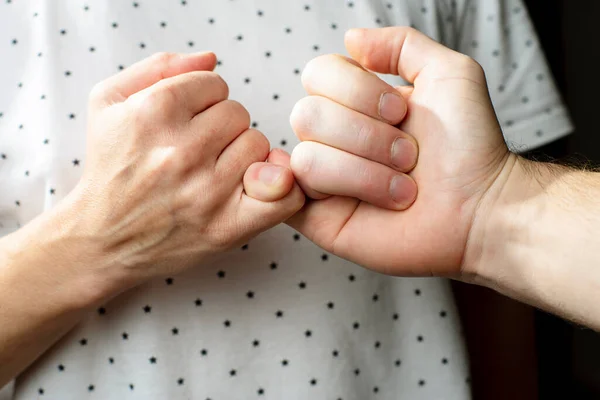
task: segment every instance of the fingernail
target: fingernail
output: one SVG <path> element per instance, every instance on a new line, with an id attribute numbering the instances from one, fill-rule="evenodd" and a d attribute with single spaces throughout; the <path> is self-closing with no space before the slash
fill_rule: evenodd
<path id="1" fill-rule="evenodd" d="M 414 181 L 406 175 L 397 175 L 392 178 L 390 186 L 390 194 L 393 201 L 400 205 L 407 206 L 411 204 L 414 200 L 416 196 L 416 187 Z"/>
<path id="2" fill-rule="evenodd" d="M 379 113 L 380 117 L 386 120 L 391 123 L 395 124 L 399 122 L 405 114 L 406 110 L 406 104 L 402 98 L 398 95 L 388 92 L 386 92 L 381 95 L 379 106 Z"/>
<path id="3" fill-rule="evenodd" d="M 283 171 L 283 167 L 275 165 L 264 165 L 260 170 L 258 176 L 259 180 L 263 183 L 267 185 L 273 185 L 280 177 Z"/>
<path id="4" fill-rule="evenodd" d="M 416 161 L 416 146 L 408 139 L 399 137 L 394 140 L 391 151 L 391 161 L 392 165 L 403 171 L 406 171 L 412 167 L 413 167 Z"/>

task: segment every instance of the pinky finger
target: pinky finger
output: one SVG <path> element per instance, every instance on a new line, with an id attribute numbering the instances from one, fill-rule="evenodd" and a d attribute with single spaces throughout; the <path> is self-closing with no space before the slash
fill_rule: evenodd
<path id="1" fill-rule="evenodd" d="M 271 202 L 279 200 L 287 196 L 294 184 L 294 179 L 293 174 L 290 168 L 285 166 L 264 162 L 258 162 L 251 165 L 247 170 L 243 179 L 244 191 L 250 197 L 263 202 Z"/>
<path id="2" fill-rule="evenodd" d="M 400 93 L 407 103 L 408 103 L 409 100 L 414 90 L 414 86 L 410 85 L 403 85 L 399 86 L 395 86 L 394 88 Z"/>
<path id="3" fill-rule="evenodd" d="M 300 210 L 304 205 L 306 198 L 298 184 L 293 180 L 293 176 L 289 168 L 284 169 L 289 172 L 291 186 L 282 197 L 283 190 L 279 191 L 277 196 L 262 192 L 258 193 L 251 190 L 252 195 L 247 192 L 242 195 L 240 206 L 240 217 L 249 227 L 249 237 L 253 236 L 286 221 Z M 264 165 L 268 163 L 256 163 Z M 252 196 L 262 197 L 261 199 Z"/>

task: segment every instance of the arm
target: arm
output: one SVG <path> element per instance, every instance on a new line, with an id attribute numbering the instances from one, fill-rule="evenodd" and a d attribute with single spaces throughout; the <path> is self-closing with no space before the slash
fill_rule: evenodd
<path id="1" fill-rule="evenodd" d="M 544 163 L 536 163 L 514 156 L 498 179 L 500 183 L 481 206 L 475 221 L 486 215 L 480 222 L 475 222 L 471 238 L 481 238 L 472 242 L 472 248 L 467 250 L 464 271 L 468 274 L 475 272 L 473 281 L 493 288 L 505 294 L 598 330 L 600 326 L 600 224 L 600 174 Z"/>
<path id="2" fill-rule="evenodd" d="M 470 358 L 471 387 L 474 398 L 496 399 L 533 399 L 538 398 L 539 371 L 536 340 L 536 335 L 547 335 L 542 332 L 536 332 L 536 312 L 532 307 L 518 302 L 489 289 L 474 285 L 468 285 L 454 280 L 452 284 L 460 314 Z M 564 157 L 565 139 L 561 139 L 527 154 L 527 159 L 548 160 Z M 508 386 L 505 382 L 512 382 Z"/>
<path id="3" fill-rule="evenodd" d="M 399 74 L 415 86 L 403 89 L 408 98 L 408 114 L 401 127 L 419 142 L 419 160 L 411 175 L 420 188 L 411 208 L 398 212 L 351 200 L 347 197 L 380 190 L 381 198 L 395 194 L 394 187 L 375 187 L 381 166 L 369 161 L 381 159 L 390 146 L 379 153 L 353 157 L 366 147 L 357 145 L 357 141 L 338 143 L 335 148 L 322 143 L 336 143 L 321 119 L 327 105 L 298 102 L 294 110 L 299 119 L 292 118 L 292 126 L 300 137 L 311 135 L 312 141 L 300 143 L 293 151 L 291 165 L 297 180 L 307 187 L 332 197 L 311 202 L 287 222 L 314 242 L 337 255 L 386 274 L 404 276 L 446 276 L 490 287 L 512 297 L 600 330 L 600 174 L 528 161 L 508 151 L 488 95 L 483 69 L 471 59 L 450 50 L 413 29 L 398 27 L 392 28 L 350 30 L 346 35 L 347 50 L 359 64 L 374 72 Z M 352 128 L 342 130 L 346 135 L 362 134 L 360 145 L 379 138 L 388 127 L 364 118 L 347 105 L 353 100 L 341 78 L 327 87 L 332 99 L 345 105 L 329 116 L 343 129 L 345 121 L 364 121 Z M 303 82 L 311 94 L 319 93 L 327 76 L 356 75 L 355 64 L 340 66 L 336 58 L 320 59 L 320 72 L 306 67 Z M 370 86 L 371 72 L 364 72 L 353 88 Z M 372 91 L 361 99 L 366 103 L 377 104 L 377 92 Z M 303 131 L 310 118 L 315 118 L 308 132 Z M 412 196 L 415 190 L 407 184 L 406 188 Z M 305 76 L 307 71 L 320 76 Z"/>
<path id="4" fill-rule="evenodd" d="M 130 288 L 157 277 L 174 274 L 200 264 L 209 257 L 247 240 L 287 219 L 302 207 L 305 196 L 294 181 L 286 152 L 269 152 L 268 140 L 258 131 L 249 129 L 250 117 L 242 105 L 227 100 L 228 88 L 223 79 L 210 71 L 217 61 L 213 53 L 183 55 L 159 54 L 133 65 L 95 88 L 90 98 L 88 149 L 83 177 L 74 190 L 53 209 L 35 219 L 20 230 L 0 240 L 0 387 L 20 373 L 79 321 L 86 311 Z"/>
<path id="5" fill-rule="evenodd" d="M 66 201 L 58 210 L 42 215 L 20 230 L 0 240 L 0 328 L 0 387 L 15 377 L 74 326 L 91 307 L 104 297 L 106 288 L 102 288 L 102 281 L 86 273 L 85 258 L 75 242 L 68 239 L 66 232 L 72 228 L 56 222 L 68 220 L 63 212 L 68 203 Z"/>

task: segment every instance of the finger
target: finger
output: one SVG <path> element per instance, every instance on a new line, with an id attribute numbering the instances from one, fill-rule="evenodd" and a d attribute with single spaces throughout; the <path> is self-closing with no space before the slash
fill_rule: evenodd
<path id="1" fill-rule="evenodd" d="M 280 165 L 286 167 L 290 167 L 290 161 L 291 157 L 289 153 L 282 149 L 276 148 L 272 149 L 267 158 L 266 162 Z"/>
<path id="2" fill-rule="evenodd" d="M 345 36 L 345 43 L 350 56 L 366 68 L 375 72 L 400 75 L 406 82 L 414 83 L 419 74 L 431 63 L 452 64 L 457 60 L 466 58 L 466 56 L 445 47 L 427 36 L 412 28 L 406 27 L 389 27 L 374 29 L 350 29 Z"/>
<path id="3" fill-rule="evenodd" d="M 407 86 L 401 85 L 403 86 L 395 86 L 395 89 L 400 93 L 407 103 L 410 101 L 410 97 L 411 97 L 414 90 L 414 86 Z"/>
<path id="4" fill-rule="evenodd" d="M 280 186 L 279 192 L 283 195 L 279 199 L 267 200 L 268 195 L 261 199 L 250 195 L 246 191 L 246 194 L 242 196 L 241 209 L 245 211 L 246 215 L 256 215 L 255 221 L 259 221 L 263 224 L 256 229 L 260 230 L 264 230 L 265 225 L 271 227 L 285 221 L 302 209 L 305 201 L 305 196 L 298 184 L 295 182 L 290 167 L 290 155 L 282 149 L 275 149 L 269 153 L 267 160 L 268 163 L 285 169 L 291 179 L 289 188 L 284 195 L 285 186 L 279 180 Z M 282 178 L 287 179 L 283 175 Z M 251 167 L 258 164 L 253 164 Z"/>
<path id="5" fill-rule="evenodd" d="M 267 138 L 260 131 L 253 129 L 247 129 L 226 147 L 218 158 L 215 168 L 218 173 L 223 174 L 233 181 L 237 182 L 241 181 L 246 171 L 253 163 L 263 161 L 267 159 L 270 148 L 270 144 Z"/>
<path id="6" fill-rule="evenodd" d="M 121 102 L 127 99 L 131 95 L 152 85 L 163 79 L 192 71 L 212 71 L 216 65 L 216 57 L 214 53 L 209 52 L 191 54 L 159 53 L 138 62 L 102 82 L 94 88 L 94 93 L 93 98 L 101 102 L 108 103 Z"/>
<path id="7" fill-rule="evenodd" d="M 327 251 L 334 251 L 333 245 L 340 232 L 360 205 L 367 205 L 356 198 L 337 196 L 333 196 L 328 199 L 310 202 L 306 203 L 302 209 L 296 213 L 285 222 L 287 224 L 318 245 Z"/>
<path id="8" fill-rule="evenodd" d="M 268 162 L 261 162 L 252 164 L 245 173 L 243 180 L 244 190 L 247 195 L 263 202 L 270 202 L 280 200 L 290 192 L 294 185 L 295 181 L 291 170 L 289 167 L 290 156 L 282 150 L 273 150 L 267 159 Z"/>
<path id="9" fill-rule="evenodd" d="M 269 162 L 276 163 L 282 165 L 290 166 L 291 157 L 288 153 L 283 150 L 279 149 L 274 149 L 269 155 L 267 161 Z M 330 197 L 330 195 L 318 192 L 307 187 L 305 193 L 309 198 L 317 200 L 324 199 Z"/>
<path id="10" fill-rule="evenodd" d="M 405 210 L 416 200 L 417 190 L 416 184 L 412 178 L 380 164 L 316 142 L 301 142 L 293 151 L 291 161 L 292 170 L 297 181 L 303 190 L 309 188 L 326 194 L 354 197 L 380 207 L 395 210 Z"/>
<path id="11" fill-rule="evenodd" d="M 228 86 L 218 74 L 208 71 L 193 71 L 164 79 L 151 86 L 140 91 L 130 96 L 125 103 L 136 106 L 140 109 L 146 109 L 152 120 L 162 119 L 172 123 L 174 119 L 183 122 L 187 122 L 210 107 L 226 99 L 229 94 Z"/>
<path id="12" fill-rule="evenodd" d="M 404 118 L 407 110 L 406 102 L 392 86 L 382 80 L 374 74 L 365 70 L 354 62 L 350 62 L 347 58 L 337 55 L 324 55 L 311 60 L 306 66 L 302 75 L 302 82 L 306 91 L 310 94 L 324 96 L 347 107 L 374 118 L 396 125 Z"/>
<path id="13" fill-rule="evenodd" d="M 290 120 L 293 130 L 301 141 L 312 141 L 322 143 L 396 169 L 402 172 L 408 172 L 414 167 L 417 161 L 418 150 L 416 141 L 409 135 L 395 127 L 350 109 L 324 97 L 316 96 L 310 96 L 302 99 L 296 104 L 291 114 Z"/>
<path id="14" fill-rule="evenodd" d="M 185 145 L 190 147 L 190 151 L 198 153 L 213 155 L 215 161 L 220 157 L 224 149 L 250 127 L 250 116 L 247 110 L 239 102 L 232 100 L 225 100 L 216 104 L 195 117 L 190 123 L 189 128 L 191 132 L 188 140 Z M 255 161 L 265 161 L 263 158 Z"/>
<path id="15" fill-rule="evenodd" d="M 286 221 L 303 207 L 305 200 L 305 196 L 298 184 L 294 183 L 290 192 L 284 197 L 275 201 L 261 201 L 246 194 L 242 194 L 239 210 L 239 218 L 250 231 L 248 238 L 256 236 L 259 233 Z"/>
<path id="16" fill-rule="evenodd" d="M 278 200 L 286 196 L 292 188 L 294 183 L 293 175 L 290 169 L 279 165 L 263 162 L 259 162 L 251 165 L 246 172 L 243 179 L 244 190 L 247 195 L 263 202 L 270 202 Z"/>

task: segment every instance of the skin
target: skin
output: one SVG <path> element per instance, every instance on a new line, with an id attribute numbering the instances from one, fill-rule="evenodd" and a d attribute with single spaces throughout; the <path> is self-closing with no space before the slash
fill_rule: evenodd
<path id="1" fill-rule="evenodd" d="M 79 321 L 90 309 L 118 294 L 155 277 L 171 275 L 201 264 L 215 254 L 241 243 L 287 219 L 302 207 L 305 197 L 289 170 L 289 156 L 281 151 L 270 152 L 268 140 L 261 132 L 249 128 L 249 113 L 238 103 L 228 99 L 228 86 L 218 75 L 212 72 L 217 59 L 212 52 L 188 55 L 158 54 L 140 62 L 94 87 L 90 97 L 86 163 L 82 178 L 73 191 L 52 210 L 43 214 L 16 232 L 0 239 L 0 331 L 0 387 L 22 371 Z"/>
<path id="2" fill-rule="evenodd" d="M 0 241 L 0 325 L 7 328 L 0 331 L 0 385 L 14 377 L 73 326 L 92 306 L 153 277 L 176 274 L 289 218 L 289 223 L 327 250 L 372 269 L 394 275 L 449 276 L 486 286 L 599 329 L 600 257 L 595 250 L 600 239 L 600 179 L 597 174 L 526 161 L 507 151 L 487 93 L 484 73 L 477 63 L 436 43 L 416 31 L 404 27 L 375 30 L 352 30 L 345 39 L 354 62 L 327 59 L 318 70 L 355 68 L 402 75 L 414 88 L 394 88 L 408 100 L 401 113 L 391 116 L 381 110 L 381 96 L 369 105 L 355 99 L 356 91 L 341 89 L 335 84 L 320 92 L 315 70 L 304 79 L 310 93 L 323 98 L 294 110 L 293 125 L 311 140 L 299 145 L 290 158 L 282 152 L 269 152 L 268 144 L 260 132 L 249 129 L 247 112 L 238 104 L 227 100 L 226 84 L 211 71 L 215 62 L 214 54 L 160 55 L 137 64 L 95 88 L 90 99 L 89 147 L 83 179 L 57 207 Z M 328 138 L 317 112 L 329 102 L 342 104 L 342 118 L 356 122 L 356 142 Z M 408 144 L 399 162 L 392 163 L 386 146 L 370 148 L 363 143 L 376 143 L 376 133 L 388 144 L 394 135 L 419 145 L 418 163 Z M 387 125 L 401 123 L 395 134 L 380 125 L 375 130 L 360 129 L 362 115 Z M 318 199 L 301 208 L 305 197 L 292 177 L 288 162 L 299 184 Z M 366 79 L 367 74 L 355 69 L 350 72 Z"/>
<path id="3" fill-rule="evenodd" d="M 334 143 L 319 123 L 309 123 L 311 134 L 302 131 L 314 115 L 317 121 L 325 102 L 300 102 L 295 111 L 302 118 L 292 121 L 300 136 L 312 138 L 297 147 L 292 154 L 291 165 L 298 182 L 309 192 L 311 188 L 321 193 L 321 199 L 310 202 L 288 222 L 320 246 L 340 256 L 382 273 L 400 276 L 445 276 L 486 286 L 517 299 L 600 330 L 600 254 L 597 250 L 600 238 L 600 174 L 548 164 L 528 161 L 508 152 L 490 100 L 482 68 L 472 59 L 448 49 L 413 29 L 396 27 L 371 30 L 364 29 L 350 30 L 346 36 L 346 46 L 355 63 L 342 63 L 332 55 L 320 64 L 319 74 L 330 74 L 355 68 L 357 63 L 372 72 L 399 74 L 414 86 L 401 89 L 407 100 L 407 115 L 398 128 L 416 139 L 419 145 L 418 163 L 409 176 L 418 184 L 418 194 L 411 207 L 405 210 L 384 209 L 361 199 L 350 198 L 365 189 L 382 169 L 384 154 L 355 156 L 361 152 L 360 142 Z M 342 105 L 338 119 L 359 121 L 359 113 L 370 116 L 377 99 L 372 97 L 370 106 L 357 111 L 345 96 L 359 92 L 333 85 L 325 91 L 314 88 L 328 79 L 309 74 L 304 81 L 310 95 L 326 93 L 326 99 Z M 379 197 L 383 204 L 389 194 L 381 183 Z M 334 158 L 338 164 L 332 167 L 326 161 Z"/>
<path id="4" fill-rule="evenodd" d="M 462 114 L 473 113 L 471 104 L 449 109 L 448 105 L 455 103 L 456 82 L 429 84 L 428 79 L 463 74 L 463 63 L 476 72 L 478 67 L 465 57 L 456 57 L 455 70 L 449 70 L 442 60 L 428 64 L 426 73 L 421 74 L 414 87 L 391 87 L 365 67 L 381 72 L 390 72 L 391 60 L 380 57 L 390 51 L 392 56 L 399 55 L 396 46 L 404 44 L 395 37 L 403 31 L 387 31 L 388 36 L 377 40 L 361 38 L 355 30 L 347 38 L 347 48 L 356 60 L 338 55 L 328 55 L 311 60 L 301 78 L 308 95 L 297 103 L 291 115 L 291 124 L 302 143 L 293 153 L 292 166 L 299 182 L 309 196 L 320 201 L 310 203 L 302 214 L 292 219 L 292 225 L 302 230 L 302 218 L 308 218 L 310 228 L 304 230 L 318 244 L 369 267 L 376 266 L 379 271 L 401 275 L 452 275 L 457 266 L 461 248 L 456 248 L 456 242 L 463 244 L 467 226 L 452 243 L 448 241 L 448 231 L 456 230 L 461 211 L 468 220 L 479 199 L 472 200 L 472 191 L 459 191 L 470 180 L 481 180 L 480 176 L 454 176 L 455 171 L 444 171 L 445 164 L 460 167 L 460 158 L 465 159 L 465 171 L 478 163 L 484 164 L 487 157 L 497 161 L 508 151 L 501 148 L 494 153 L 468 138 L 460 138 L 461 132 L 453 132 L 452 127 L 461 125 Z M 456 283 L 454 287 L 470 354 L 473 396 L 489 399 L 532 399 L 537 397 L 536 365 L 532 309 L 485 289 Z M 412 188 L 404 189 L 400 202 L 395 202 L 389 191 L 391 179 L 399 175 L 405 178 L 418 180 L 419 192 L 415 205 L 407 211 L 399 212 L 415 201 Z M 422 252 L 436 258 L 428 262 L 435 265 L 435 271 L 423 269 L 421 254 L 415 255 L 415 265 L 406 261 L 395 271 L 386 268 L 396 266 L 391 251 L 399 258 L 411 256 L 411 252 Z M 476 78 L 481 93 L 473 120 L 489 113 L 490 107 L 483 78 L 480 73 Z M 453 135 L 478 158 L 446 152 L 450 145 L 443 135 L 445 127 L 448 135 Z M 382 100 L 383 93 L 399 93 L 407 100 L 395 105 L 391 117 Z M 364 257 L 378 252 L 367 250 L 381 242 L 381 260 Z M 468 87 L 458 87 L 465 93 L 478 91 L 470 82 Z M 451 249 L 432 250 L 438 243 L 447 244 Z M 415 171 L 410 173 L 417 163 L 418 143 L 423 147 Z M 348 254 L 360 242 L 361 249 Z M 444 220 L 444 215 L 454 215 L 453 220 Z M 514 352 L 501 351 L 507 347 L 513 348 Z M 451 180 L 439 172 L 452 174 Z M 380 44 L 385 41 L 393 45 L 385 47 Z M 398 157 L 393 158 L 394 150 L 398 150 Z M 458 195 L 448 199 L 447 193 Z M 491 375 L 480 371 L 495 371 Z M 451 206 L 445 210 L 440 204 Z"/>
<path id="5" fill-rule="evenodd" d="M 347 90 L 346 85 L 330 86 L 325 97 L 314 98 L 316 93 L 325 92 L 314 87 L 327 79 L 314 76 L 320 74 L 327 76 L 357 69 L 354 64 L 341 60 L 339 56 L 324 56 L 310 62 L 303 82 L 310 96 L 297 104 L 292 116 L 292 124 L 301 138 L 308 136 L 300 127 L 311 125 L 311 141 L 305 141 L 295 148 L 292 154 L 291 165 L 297 180 L 306 191 L 314 190 L 332 196 L 309 204 L 291 220 L 291 224 L 320 246 L 338 255 L 383 273 L 407 276 L 460 276 L 470 230 L 478 206 L 510 158 L 498 125 L 479 123 L 494 115 L 487 91 L 483 71 L 478 64 L 466 56 L 450 51 L 415 30 L 390 29 L 372 31 L 352 30 L 346 36 L 347 49 L 355 61 L 371 71 L 399 74 L 409 82 L 414 82 L 414 89 L 404 88 L 408 112 L 398 130 L 386 125 L 383 135 L 376 129 L 362 129 L 360 121 L 377 116 L 368 110 L 377 109 L 378 97 L 366 98 L 372 102 L 359 111 L 349 107 L 348 93 L 360 96 L 360 90 Z M 418 196 L 407 184 L 404 201 L 395 209 L 383 209 L 364 196 L 381 196 L 379 204 L 392 203 L 389 188 L 395 170 L 377 161 L 390 158 L 392 137 L 411 134 L 419 145 L 418 162 L 409 177 L 418 183 Z M 340 104 L 337 119 L 347 121 L 356 128 L 347 135 L 369 134 L 373 136 L 333 147 L 322 114 L 330 101 Z M 381 146 L 377 155 L 363 153 L 361 143 L 380 141 L 380 135 L 388 145 Z M 364 71 L 353 86 L 367 85 L 375 76 Z M 405 156 L 412 161 L 416 156 L 415 148 L 412 153 L 406 150 Z M 319 68 L 311 67 L 310 63 L 319 63 Z M 365 189 L 379 190 L 374 195 Z M 414 202 L 409 209 L 399 211 Z"/>

